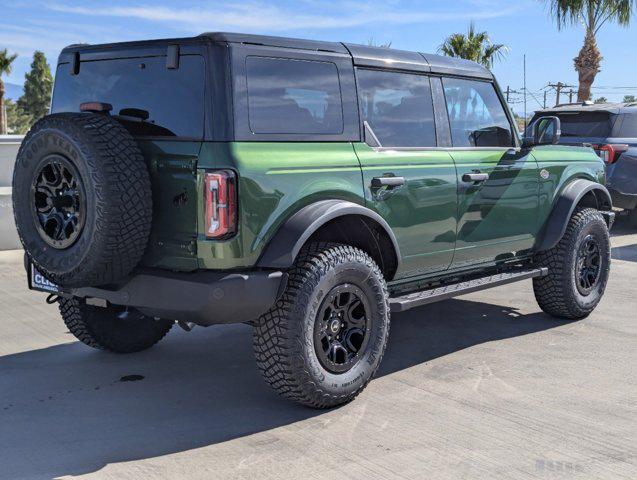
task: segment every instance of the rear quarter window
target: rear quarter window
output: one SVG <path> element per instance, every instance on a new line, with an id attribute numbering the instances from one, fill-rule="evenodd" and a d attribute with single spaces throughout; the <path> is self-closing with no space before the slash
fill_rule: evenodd
<path id="1" fill-rule="evenodd" d="M 52 104 L 52 112 L 77 112 L 83 102 L 103 102 L 113 105 L 112 115 L 119 116 L 123 124 L 133 135 L 202 138 L 204 133 L 204 93 L 205 77 L 204 58 L 198 55 L 182 55 L 177 69 L 167 69 L 165 57 L 152 57 L 87 61 L 81 62 L 79 74 L 71 75 L 69 65 L 64 63 L 58 66 Z M 145 121 L 136 116 L 128 116 L 126 109 L 135 109 L 147 112 L 148 117 Z"/>
<path id="2" fill-rule="evenodd" d="M 246 61 L 248 108 L 249 124 L 251 132 L 257 134 L 341 134 L 344 128 L 341 93 L 337 65 L 329 62 L 249 56 Z"/>

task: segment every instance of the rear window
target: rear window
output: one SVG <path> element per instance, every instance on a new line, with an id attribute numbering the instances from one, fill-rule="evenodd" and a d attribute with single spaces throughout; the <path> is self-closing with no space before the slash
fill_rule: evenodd
<path id="1" fill-rule="evenodd" d="M 341 94 L 337 68 L 334 63 L 328 62 L 284 59 L 251 56 L 246 59 L 249 119 L 250 130 L 256 134 L 341 134 L 343 130 L 343 118 Z"/>
<path id="2" fill-rule="evenodd" d="M 52 112 L 77 112 L 83 102 L 99 102 L 108 103 L 113 106 L 112 115 L 116 116 L 121 115 L 122 122 L 134 135 L 157 136 L 170 136 L 202 138 L 204 131 L 204 87 L 205 81 L 203 56 L 195 55 L 180 56 L 179 69 L 166 69 L 166 57 L 153 57 L 91 61 L 81 62 L 79 75 L 71 75 L 69 64 L 60 64 L 57 70 L 52 106 Z M 140 119 L 147 114 L 148 118 L 144 120 Z"/>
<path id="3" fill-rule="evenodd" d="M 562 137 L 611 137 L 613 122 L 613 116 L 605 112 L 584 112 L 582 113 L 560 113 L 556 115 L 561 120 L 561 133 Z"/>

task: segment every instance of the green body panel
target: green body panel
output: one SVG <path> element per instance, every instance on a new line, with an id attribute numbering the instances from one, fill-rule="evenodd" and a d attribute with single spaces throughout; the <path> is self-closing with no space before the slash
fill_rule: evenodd
<path id="1" fill-rule="evenodd" d="M 402 256 L 402 265 L 396 276 L 397 279 L 429 274 L 447 269 L 452 262 L 457 229 L 457 177 L 453 159 L 447 151 L 430 149 L 416 150 L 375 149 L 363 143 L 355 143 L 354 147 L 362 168 L 366 205 L 378 213 L 388 222 L 396 237 Z M 380 177 L 388 174 L 405 178 L 405 185 L 392 191 L 372 191 L 371 182 L 374 177 Z"/>
<path id="2" fill-rule="evenodd" d="M 142 265 L 184 271 L 200 269 L 248 269 L 254 266 L 266 246 L 286 219 L 306 205 L 325 199 L 341 199 L 364 205 L 380 214 L 393 230 L 402 253 L 402 264 L 392 283 L 393 287 L 483 267 L 511 258 L 528 256 L 559 194 L 567 183 L 578 177 L 604 183 L 604 165 L 591 149 L 566 146 L 535 147 L 531 152 L 512 149 L 375 149 L 363 143 L 225 142 L 139 141 L 149 167 L 153 189 L 154 214 L 152 235 Z M 238 230 L 236 236 L 221 240 L 206 240 L 204 229 L 203 175 L 205 170 L 231 169 L 238 173 Z M 405 177 L 405 185 L 392 191 L 372 191 L 371 179 L 388 174 Z M 468 184 L 462 181 L 463 174 L 475 171 L 489 173 L 490 178 L 482 184 Z"/>
<path id="3" fill-rule="evenodd" d="M 605 164 L 595 153 L 591 148 L 559 145 L 536 147 L 532 150 L 532 154 L 536 160 L 540 169 L 547 171 L 549 175 L 546 179 L 540 178 L 538 218 L 540 228 L 544 224 L 551 212 L 557 198 L 567 184 L 573 180 L 579 178 L 587 179 L 605 185 L 606 181 Z"/>
<path id="4" fill-rule="evenodd" d="M 234 143 L 203 143 L 198 168 L 203 169 L 232 169 L 239 173 L 238 194 L 239 198 L 238 231 L 236 236 L 227 240 L 212 241 L 204 239 L 203 212 L 200 208 L 197 247 L 200 268 L 226 269 L 251 267 L 256 263 L 265 246 L 287 218 L 304 206 L 323 199 L 340 199 L 347 200 L 363 205 L 364 201 L 359 162 L 350 143 L 301 143 L 238 142 Z"/>
<path id="5" fill-rule="evenodd" d="M 196 175 L 197 161 L 202 142 L 164 141 L 137 140 L 149 167 L 153 194 L 153 218 L 151 236 L 142 264 L 146 266 L 186 271 L 198 269 L 198 265 L 196 245 L 198 197 Z"/>
<path id="6" fill-rule="evenodd" d="M 453 267 L 460 268 L 466 265 L 492 262 L 500 258 L 518 256 L 533 246 L 538 230 L 538 201 L 539 173 L 536 160 L 532 156 L 515 149 L 497 148 L 485 149 L 454 149 L 450 152 L 455 162 L 458 174 L 458 232 Z M 462 181 L 462 175 L 473 172 L 488 173 L 489 179 L 482 183 L 467 183 Z"/>

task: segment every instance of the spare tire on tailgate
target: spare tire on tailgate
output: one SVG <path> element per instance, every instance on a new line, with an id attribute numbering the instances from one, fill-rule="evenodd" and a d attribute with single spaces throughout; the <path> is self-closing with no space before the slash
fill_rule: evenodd
<path id="1" fill-rule="evenodd" d="M 147 245 L 152 221 L 152 203 L 150 179 L 147 167 L 138 145 L 126 129 L 108 114 L 88 113 L 57 113 L 45 117 L 36 123 L 27 134 L 19 150 L 13 176 L 13 209 L 18 233 L 28 256 L 42 274 L 55 283 L 67 287 L 93 286 L 112 282 L 126 276 L 139 262 Z"/>

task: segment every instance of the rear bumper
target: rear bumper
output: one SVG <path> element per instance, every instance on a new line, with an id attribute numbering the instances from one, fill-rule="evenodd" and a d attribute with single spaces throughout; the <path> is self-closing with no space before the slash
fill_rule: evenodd
<path id="1" fill-rule="evenodd" d="M 223 323 L 237 323 L 255 320 L 273 306 L 287 283 L 287 274 L 280 271 L 254 271 L 238 273 L 224 273 L 206 271 L 190 273 L 179 273 L 153 270 L 141 272 L 130 277 L 117 286 L 96 288 L 90 287 L 73 289 L 61 295 L 71 295 L 79 297 L 105 300 L 111 304 L 134 307 L 146 315 L 191 322 L 204 326 Z"/>
<path id="2" fill-rule="evenodd" d="M 634 209 L 637 205 L 637 157 L 627 152 L 621 156 L 617 162 L 607 166 L 607 180 L 606 185 L 612 197 L 613 206 L 625 209 Z"/>
<path id="3" fill-rule="evenodd" d="M 618 208 L 630 210 L 637 208 L 637 193 L 631 194 L 623 193 L 613 189 L 612 187 L 608 187 L 609 191 L 611 195 L 612 199 L 613 206 Z"/>

